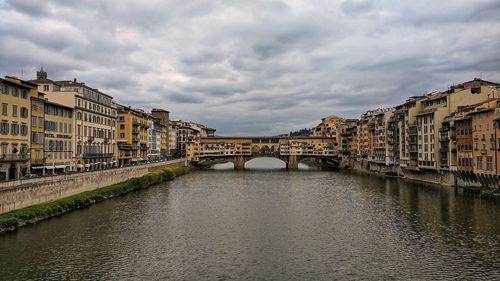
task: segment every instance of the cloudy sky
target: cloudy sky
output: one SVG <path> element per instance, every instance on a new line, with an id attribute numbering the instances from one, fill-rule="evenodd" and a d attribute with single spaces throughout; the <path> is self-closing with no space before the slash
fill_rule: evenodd
<path id="1" fill-rule="evenodd" d="M 391 106 L 401 102 L 409 95 L 418 95 L 430 90 L 445 90 L 449 85 L 480 77 L 487 80 L 500 81 L 500 4 L 499 0 L 407 1 L 322 0 L 290 1 L 256 0 L 142 1 L 129 0 L 99 1 L 78 1 L 0 0 L 0 75 L 15 75 L 34 80 L 36 70 L 43 64 L 51 79 L 60 80 L 76 78 L 115 97 L 117 102 L 147 109 L 158 107 L 170 110 L 173 118 L 189 119 L 217 128 L 219 134 L 275 134 L 315 125 L 324 116 L 334 114 L 352 118 L 371 108 Z"/>

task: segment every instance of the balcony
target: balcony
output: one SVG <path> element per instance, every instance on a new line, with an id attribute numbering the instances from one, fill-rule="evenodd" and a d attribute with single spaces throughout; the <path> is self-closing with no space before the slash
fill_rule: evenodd
<path id="1" fill-rule="evenodd" d="M 10 162 L 23 161 L 27 161 L 29 160 L 29 156 L 26 154 L 3 154 L 5 155 L 0 155 L 0 162 Z"/>
<path id="2" fill-rule="evenodd" d="M 118 148 L 121 150 L 138 150 L 138 146 L 130 144 L 122 143 L 118 143 Z"/>
<path id="3" fill-rule="evenodd" d="M 94 137 L 90 137 L 90 135 L 88 138 L 88 142 L 92 142 L 96 139 Z"/>
<path id="4" fill-rule="evenodd" d="M 83 158 L 108 158 L 113 157 L 113 153 L 84 153 L 83 156 Z"/>

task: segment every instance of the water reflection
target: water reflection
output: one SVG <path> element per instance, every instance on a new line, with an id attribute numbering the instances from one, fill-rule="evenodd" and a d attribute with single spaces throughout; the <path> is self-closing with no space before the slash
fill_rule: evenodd
<path id="1" fill-rule="evenodd" d="M 209 170 L 187 175 L 155 188 L 139 191 L 8 234 L 0 236 L 0 279 L 11 280 L 43 279 L 47 280 L 76 279 L 102 279 L 243 280 L 498 280 L 500 264 L 500 208 L 493 203 L 463 196 L 454 189 L 378 177 L 338 172 L 266 170 L 248 170 L 244 172 Z"/>

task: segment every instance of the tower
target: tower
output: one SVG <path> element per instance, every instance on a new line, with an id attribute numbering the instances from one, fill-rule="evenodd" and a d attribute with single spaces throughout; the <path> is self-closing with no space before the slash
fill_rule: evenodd
<path id="1" fill-rule="evenodd" d="M 44 71 L 43 66 L 42 64 L 41 67 L 39 71 L 37 71 L 37 80 L 46 80 L 47 78 L 47 72 Z"/>

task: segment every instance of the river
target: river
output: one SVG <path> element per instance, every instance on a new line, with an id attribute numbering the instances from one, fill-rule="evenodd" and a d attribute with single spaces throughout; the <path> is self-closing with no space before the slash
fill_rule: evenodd
<path id="1" fill-rule="evenodd" d="M 472 198 L 452 188 L 410 183 L 400 180 L 340 172 L 305 170 L 294 171 L 276 170 L 210 170 L 191 173 L 161 185 L 113 199 L 0 236 L 0 280 L 280 280 L 500 280 L 500 207 L 491 202 Z"/>

